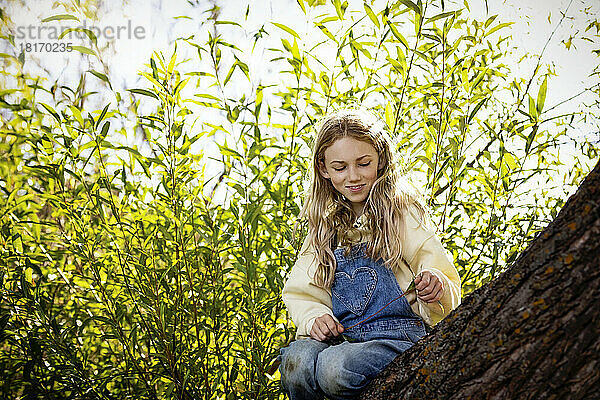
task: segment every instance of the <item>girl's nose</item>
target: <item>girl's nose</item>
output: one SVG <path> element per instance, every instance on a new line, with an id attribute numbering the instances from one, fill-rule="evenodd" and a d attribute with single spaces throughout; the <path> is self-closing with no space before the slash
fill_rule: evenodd
<path id="1" fill-rule="evenodd" d="M 349 177 L 350 181 L 356 181 L 360 180 L 360 176 L 358 172 L 358 170 L 355 166 L 351 166 L 350 168 L 349 166 Z"/>

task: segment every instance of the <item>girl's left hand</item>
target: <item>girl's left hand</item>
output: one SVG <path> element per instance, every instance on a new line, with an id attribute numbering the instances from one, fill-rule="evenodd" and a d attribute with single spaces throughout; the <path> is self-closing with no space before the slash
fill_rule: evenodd
<path id="1" fill-rule="evenodd" d="M 429 303 L 440 300 L 443 296 L 444 290 L 442 282 L 437 276 L 427 271 L 422 271 L 415 279 L 415 287 L 417 291 L 417 297 L 423 301 Z"/>

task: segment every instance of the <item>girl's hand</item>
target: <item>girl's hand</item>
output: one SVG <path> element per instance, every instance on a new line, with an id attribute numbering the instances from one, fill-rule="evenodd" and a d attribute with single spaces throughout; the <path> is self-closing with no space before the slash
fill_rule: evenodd
<path id="1" fill-rule="evenodd" d="M 423 301 L 429 303 L 440 300 L 443 296 L 444 290 L 442 282 L 437 276 L 427 271 L 424 271 L 416 277 L 414 281 L 417 292 L 417 297 Z"/>
<path id="2" fill-rule="evenodd" d="M 316 318 L 311 329 L 310 334 L 312 338 L 323 342 L 328 340 L 330 338 L 340 335 L 344 331 L 344 327 L 340 324 L 334 320 L 332 316 L 328 314 L 325 314 L 321 316 Z"/>

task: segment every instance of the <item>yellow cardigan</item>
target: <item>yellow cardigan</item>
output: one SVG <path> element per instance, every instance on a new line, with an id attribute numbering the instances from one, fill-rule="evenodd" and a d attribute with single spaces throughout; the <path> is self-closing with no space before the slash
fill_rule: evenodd
<path id="1" fill-rule="evenodd" d="M 442 282 L 444 291 L 441 301 L 443 309 L 439 306 L 439 302 L 426 303 L 418 299 L 414 292 L 409 293 L 406 297 L 414 312 L 430 325 L 434 325 L 460 304 L 461 298 L 461 286 L 459 274 L 434 231 L 427 228 L 412 215 L 416 212 L 412 210 L 404 215 L 403 222 L 404 233 L 402 246 L 404 258 L 416 274 L 426 271 L 436 275 Z M 314 320 L 324 314 L 329 314 L 333 317 L 331 291 L 317 286 L 313 279 L 317 265 L 316 253 L 310 244 L 308 235 L 304 241 L 297 260 L 284 286 L 282 294 L 283 300 L 297 329 L 296 338 L 308 337 Z M 401 288 L 405 291 L 408 287 L 413 278 L 409 268 L 405 266 L 395 271 L 395 276 Z M 361 238 L 368 238 L 369 234 L 364 227 L 365 221 L 362 215 L 357 220 L 354 226 L 358 229 L 359 234 L 347 238 L 353 243 Z"/>

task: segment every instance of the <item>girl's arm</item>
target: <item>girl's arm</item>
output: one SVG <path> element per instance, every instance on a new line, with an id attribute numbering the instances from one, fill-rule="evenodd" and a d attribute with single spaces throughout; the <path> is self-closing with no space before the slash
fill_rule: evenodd
<path id="1" fill-rule="evenodd" d="M 459 305 L 461 301 L 461 287 L 460 276 L 443 245 L 433 229 L 429 228 L 430 223 L 420 223 L 409 213 L 406 219 L 406 237 L 415 239 L 407 241 L 408 263 L 417 275 L 425 271 L 429 272 L 434 275 L 441 281 L 443 288 L 441 300 L 428 303 L 418 299 L 420 314 L 433 325 L 445 317 L 448 313 Z"/>
<path id="2" fill-rule="evenodd" d="M 315 252 L 309 244 L 308 235 L 301 249 L 297 260 L 283 288 L 282 297 L 294 324 L 297 327 L 296 338 L 306 337 L 310 336 L 311 329 L 316 318 L 327 314 L 331 315 L 334 320 L 338 322 L 333 316 L 331 294 L 328 290 L 322 288 L 315 285 L 312 278 L 316 270 L 317 262 Z"/>

